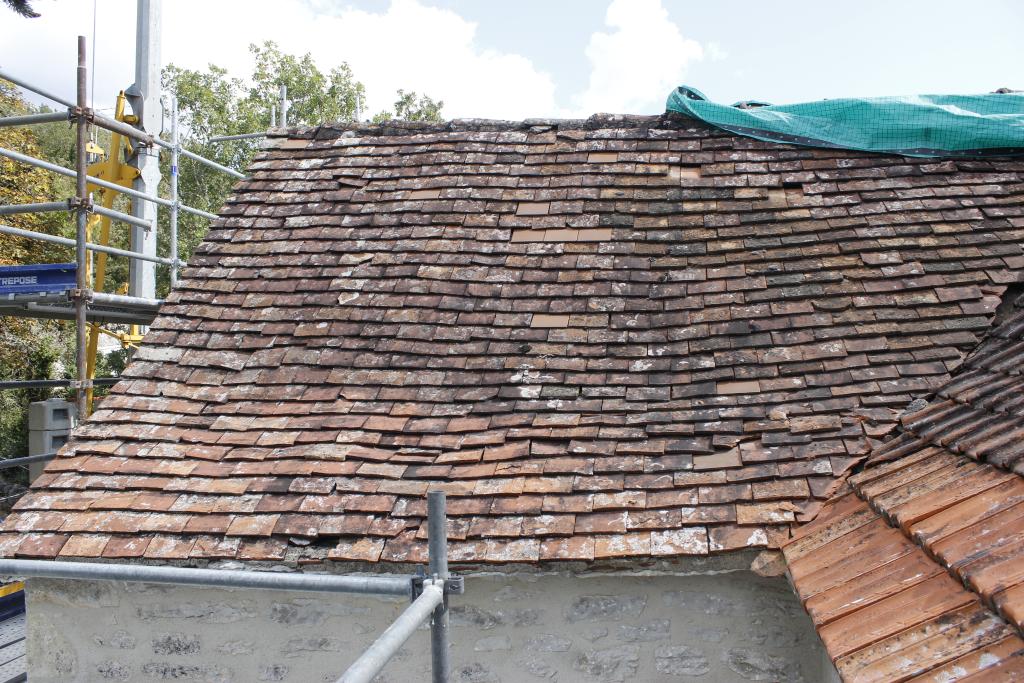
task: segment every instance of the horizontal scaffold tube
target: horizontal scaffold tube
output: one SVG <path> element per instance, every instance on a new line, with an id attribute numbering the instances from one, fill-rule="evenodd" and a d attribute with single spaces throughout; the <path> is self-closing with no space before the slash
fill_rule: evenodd
<path id="1" fill-rule="evenodd" d="M 206 165 L 238 179 L 244 179 L 247 177 L 244 174 L 222 165 L 185 149 L 181 149 L 180 152 L 181 155 Z"/>
<path id="2" fill-rule="evenodd" d="M 106 293 L 102 292 L 92 292 L 91 301 L 97 305 L 120 306 L 156 309 L 164 302 L 160 299 L 139 297 Z"/>
<path id="3" fill-rule="evenodd" d="M 148 231 L 154 227 L 152 222 L 118 211 L 97 205 L 92 205 L 89 210 L 100 215 L 122 222 L 138 226 L 143 228 Z"/>
<path id="4" fill-rule="evenodd" d="M 20 560 L 0 559 L 0 575 L 8 576 L 86 580 L 123 581 L 149 583 L 314 592 L 411 596 L 412 576 L 355 576 L 303 573 L 266 572 L 246 570 L 224 570 L 185 568 L 181 567 L 36 560 Z"/>
<path id="5" fill-rule="evenodd" d="M 0 69 L 0 78 L 11 82 L 20 87 L 35 93 L 72 109 L 76 107 L 76 104 L 35 86 L 29 84 L 23 80 Z"/>
<path id="6" fill-rule="evenodd" d="M 43 462 L 51 460 L 55 457 L 56 453 L 50 453 L 46 454 L 40 454 L 22 457 L 4 459 L 0 460 L 0 470 L 12 469 L 16 467 L 23 466 L 37 462 Z"/>
<path id="7" fill-rule="evenodd" d="M 254 139 L 267 137 L 267 133 L 245 133 L 247 134 L 242 134 L 219 136 L 209 138 L 208 142 L 213 143 L 247 139 Z"/>
<path id="8" fill-rule="evenodd" d="M 75 240 L 58 236 L 2 225 L 0 225 L 0 233 L 12 235 L 71 247 L 75 247 Z M 86 243 L 86 248 L 91 251 L 105 253 L 110 255 L 127 257 L 165 265 L 172 265 L 172 261 L 167 258 L 153 256 L 93 243 Z M 185 265 L 180 261 L 178 265 Z"/>
<path id="9" fill-rule="evenodd" d="M 70 211 L 70 204 L 66 202 L 48 202 L 24 204 L 4 205 L 0 206 L 0 215 L 7 215 L 42 212 L 65 211 Z"/>
<path id="10" fill-rule="evenodd" d="M 71 119 L 72 115 L 70 111 L 62 112 L 49 112 L 17 116 L 4 117 L 0 118 L 0 127 L 7 127 L 31 125 L 55 122 L 67 121 Z"/>
<path id="11" fill-rule="evenodd" d="M 65 306 L 47 305 L 31 302 L 20 305 L 16 304 L 13 307 L 0 300 L 0 316 L 24 317 L 44 319 L 75 320 L 75 313 L 73 307 Z M 151 324 L 155 316 L 156 312 L 152 310 L 117 311 L 87 307 L 86 313 L 87 321 L 101 323 L 123 323 L 147 325 Z"/>
<path id="12" fill-rule="evenodd" d="M 41 160 L 4 148 L 0 148 L 0 156 L 12 159 L 16 161 L 47 170 L 68 177 L 75 177 L 76 175 L 74 171 L 52 163 Z M 121 186 L 93 176 L 87 176 L 88 183 L 125 194 L 132 197 L 152 202 L 162 206 L 169 207 L 173 205 L 171 201 L 143 193 L 133 189 Z M 181 211 L 209 219 L 216 219 L 217 215 L 196 208 L 184 205 L 178 205 Z"/>
<path id="13" fill-rule="evenodd" d="M 74 380 L 62 379 L 53 379 L 49 380 L 20 380 L 0 381 L 0 390 L 5 390 L 35 388 L 58 388 L 70 386 Z M 117 383 L 121 379 L 118 377 L 110 377 L 108 378 L 94 378 L 92 381 L 95 386 L 109 386 Z"/>
<path id="14" fill-rule="evenodd" d="M 168 149 L 173 149 L 173 144 L 143 132 L 127 124 L 95 114 L 92 118 L 93 124 L 144 142 L 148 144 L 162 147 Z M 246 175 L 208 159 L 186 149 L 182 148 L 178 151 L 182 155 L 239 179 L 244 179 Z"/>

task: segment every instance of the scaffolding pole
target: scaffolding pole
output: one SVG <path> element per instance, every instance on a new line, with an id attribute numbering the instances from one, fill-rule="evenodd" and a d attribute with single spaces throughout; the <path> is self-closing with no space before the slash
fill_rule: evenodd
<path id="1" fill-rule="evenodd" d="M 180 149 L 180 154 L 188 158 L 196 161 L 238 179 L 244 179 L 247 177 L 244 174 L 194 153 L 186 149 Z"/>
<path id="2" fill-rule="evenodd" d="M 45 462 L 53 459 L 57 455 L 54 453 L 49 453 L 45 454 L 40 454 L 29 456 L 13 458 L 0 459 L 0 470 L 12 469 L 16 467 L 23 466 L 37 462 Z"/>
<path id="3" fill-rule="evenodd" d="M 0 233 L 71 247 L 76 246 L 76 241 L 72 239 L 13 227 L 0 224 Z M 89 251 L 104 253 L 111 255 L 145 260 L 164 265 L 173 265 L 174 261 L 168 258 L 147 255 L 114 247 L 87 242 L 86 247 Z"/>
<path id="4" fill-rule="evenodd" d="M 5 390 L 29 389 L 52 388 L 62 388 L 70 386 L 74 380 L 58 379 L 52 379 L 50 380 L 28 380 L 0 381 L 0 391 Z M 94 385 L 101 386 L 112 386 L 121 380 L 117 377 L 109 378 L 95 378 L 93 381 Z"/>
<path id="5" fill-rule="evenodd" d="M 179 200 L 178 188 L 179 174 L 179 153 L 180 149 L 178 125 L 179 121 L 178 102 L 176 95 L 171 97 L 171 141 L 173 146 L 171 150 L 170 179 L 170 198 L 171 204 L 169 214 L 170 232 L 169 247 L 171 263 L 170 274 L 170 286 L 172 290 L 177 285 L 178 273 L 178 238 Z"/>
<path id="6" fill-rule="evenodd" d="M 90 205 L 87 210 L 100 215 L 108 217 L 114 220 L 140 227 L 147 233 L 153 230 L 154 222 L 134 216 L 98 205 Z"/>
<path id="7" fill-rule="evenodd" d="M 229 141 L 251 139 L 263 138 L 267 137 L 267 133 L 245 133 L 247 134 L 242 134 L 219 136 L 209 138 L 208 142 L 213 143 L 217 143 Z"/>
<path id="8" fill-rule="evenodd" d="M 280 125 L 282 127 L 287 127 L 288 123 L 288 113 L 291 104 L 287 97 L 288 92 L 287 89 L 287 85 L 283 84 L 279 87 L 280 109 L 281 120 Z"/>
<path id="9" fill-rule="evenodd" d="M 114 323 L 147 325 L 151 324 L 155 316 L 155 312 L 137 311 L 116 311 L 91 308 L 87 308 L 86 315 L 87 322 L 100 323 Z M 1 315 L 17 315 L 23 312 L 30 313 L 30 317 L 42 319 L 77 320 L 73 307 L 69 307 L 28 303 L 21 306 L 11 307 L 0 307 Z"/>
<path id="10" fill-rule="evenodd" d="M 5 117 L 0 118 L 0 127 L 31 125 L 54 122 L 69 121 L 73 119 L 73 114 L 71 110 L 60 112 L 49 112 L 26 115 Z"/>
<path id="11" fill-rule="evenodd" d="M 429 580 L 424 586 L 423 591 L 413 602 L 374 642 L 346 671 L 336 683 L 370 683 L 414 632 L 444 600 L 444 591 L 442 585 Z M 442 681 L 448 681 L 446 676 Z"/>
<path id="12" fill-rule="evenodd" d="M 407 596 L 411 594 L 412 576 L 349 576 L 341 575 L 182 568 L 183 567 L 32 560 L 18 560 L 0 559 L 0 575 L 85 580 L 119 581 L 164 584 L 338 593 Z"/>
<path id="13" fill-rule="evenodd" d="M 447 608 L 447 596 L 464 592 L 461 577 L 425 578 L 419 575 L 378 576 L 314 574 L 233 570 L 199 569 L 165 566 L 41 560 L 0 559 L 0 576 L 35 577 L 81 580 L 120 581 L 198 586 L 408 596 L 414 600 L 377 639 L 348 668 L 337 683 L 370 683 L 421 624 L 431 619 L 438 609 Z M 447 573 L 447 545 L 446 520 L 444 493 L 428 492 L 428 541 L 431 553 L 430 569 Z M 0 461 L 0 468 L 17 466 L 35 458 L 42 460 L 53 454 Z M 437 683 L 448 683 L 448 671 L 435 669 L 433 679 Z M 432 662 L 437 662 L 437 639 L 431 638 Z"/>
<path id="14" fill-rule="evenodd" d="M 428 572 L 432 579 L 443 583 L 448 581 L 446 502 L 446 495 L 444 491 L 431 491 L 427 493 L 428 501 Z M 447 683 L 450 671 L 449 650 L 449 618 L 446 598 L 435 606 L 431 619 L 432 683 Z"/>
<path id="15" fill-rule="evenodd" d="M 75 171 L 63 167 L 46 161 L 33 158 L 15 151 L 0 147 L 0 157 L 4 157 L 39 168 L 47 170 L 68 177 L 76 177 Z M 155 203 L 162 206 L 169 207 L 173 204 L 169 200 L 147 194 L 92 176 L 87 176 L 88 183 L 105 189 L 109 189 L 126 195 Z M 179 210 L 209 219 L 217 219 L 216 215 L 199 209 L 184 205 L 180 205 Z"/>
<path id="16" fill-rule="evenodd" d="M 4 205 L 0 206 L 0 215 L 10 215 L 28 213 L 44 212 L 67 211 L 72 210 L 71 203 L 66 202 L 48 202 L 8 205 Z"/>
<path id="17" fill-rule="evenodd" d="M 117 132 L 143 143 L 148 146 L 158 146 L 172 151 L 174 146 L 169 142 L 143 132 L 127 124 L 96 114 L 92 114 L 92 123 L 97 126 L 113 132 Z M 196 161 L 205 165 L 239 179 L 246 179 L 244 174 L 190 151 L 186 149 L 180 149 L 180 155 Z"/>
<path id="18" fill-rule="evenodd" d="M 71 109 L 73 109 L 77 106 L 63 98 L 35 86 L 27 83 L 21 79 L 0 69 L 0 78 L 9 81 L 14 84 L 31 92 L 35 93 Z"/>
<path id="19" fill-rule="evenodd" d="M 77 288 L 74 294 L 74 306 L 76 326 L 76 402 L 79 415 L 84 417 L 87 413 L 87 365 L 86 361 L 87 335 L 86 302 L 88 286 L 86 267 L 87 220 L 88 216 L 87 207 L 89 200 L 87 193 L 87 166 L 86 151 L 88 137 L 87 98 L 86 44 L 84 36 L 78 36 L 78 59 L 76 88 L 77 98 L 78 124 L 76 128 L 76 192 L 78 200 L 76 219 L 76 282 Z"/>

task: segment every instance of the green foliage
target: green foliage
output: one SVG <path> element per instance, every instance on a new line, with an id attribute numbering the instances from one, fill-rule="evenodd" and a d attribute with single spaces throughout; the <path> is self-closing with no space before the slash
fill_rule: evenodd
<path id="1" fill-rule="evenodd" d="M 261 143 L 256 139 L 210 144 L 210 137 L 263 131 L 271 126 L 270 107 L 278 102 L 280 84 L 288 85 L 290 125 L 356 121 L 366 91 L 346 63 L 323 72 L 308 54 L 301 57 L 285 54 L 272 42 L 249 46 L 256 64 L 250 81 L 230 77 L 225 69 L 211 64 L 204 72 L 168 65 L 161 74 L 164 89 L 178 98 L 181 142 L 192 151 L 232 168 L 245 169 Z M 36 379 L 69 378 L 74 374 L 74 328 L 72 323 L 4 317 L 0 321 L 0 379 Z M 74 194 L 74 180 L 0 157 L 0 205 L 65 200 Z M 0 128 L 0 145 L 71 169 L 74 165 L 75 132 L 72 126 L 56 125 Z M 235 180 L 183 156 L 179 170 L 179 199 L 185 204 L 217 214 L 229 194 Z M 53 396 L 52 390 L 0 392 L 0 455 L 25 455 L 27 446 L 26 414 L 28 403 Z M 73 249 L 0 234 L 0 265 L 73 261 Z M 373 120 L 403 119 L 416 121 L 440 120 L 443 103 L 412 91 L 399 90 L 393 110 L 380 112 Z M 5 224 L 74 238 L 74 224 L 68 212 L 3 216 Z M 179 257 L 186 260 L 206 233 L 209 221 L 183 212 L 179 214 Z M 0 116 L 46 111 L 25 102 L 11 83 L 0 80 Z M 128 280 L 127 259 L 108 258 L 106 291 L 115 292 Z M 128 359 L 123 351 L 98 355 L 97 377 L 120 373 Z M 158 253 L 168 254 L 169 212 L 162 209 L 159 213 Z M 128 228 L 116 222 L 112 227 L 111 245 L 128 249 Z M 163 151 L 160 196 L 169 197 L 170 155 Z M 169 287 L 169 269 L 158 267 L 158 296 L 165 296 Z M 110 149 L 110 134 L 98 129 L 92 130 L 102 148 Z M 128 200 L 122 194 L 115 202 L 116 209 L 128 211 Z"/>
<path id="2" fill-rule="evenodd" d="M 170 64 L 162 72 L 163 89 L 178 97 L 180 139 L 184 146 L 200 155 L 232 168 L 246 169 L 259 146 L 259 139 L 209 143 L 210 137 L 263 131 L 271 126 L 271 107 L 278 104 L 280 85 L 286 85 L 291 106 L 288 113 L 289 125 L 314 125 L 326 122 L 355 122 L 365 95 L 365 88 L 355 77 L 348 64 L 343 63 L 323 72 L 309 54 L 300 57 L 283 53 L 273 41 L 249 46 L 256 62 L 249 82 L 230 77 L 225 69 L 212 64 L 204 71 L 185 69 Z M 217 214 L 230 192 L 235 180 L 188 158 L 181 158 L 179 173 L 179 197 L 184 204 Z M 418 121 L 440 121 L 443 103 L 425 95 L 399 90 L 393 111 L 380 112 L 373 120 L 403 119 Z M 202 239 L 208 226 L 208 220 L 180 212 L 178 225 L 179 257 L 186 260 Z M 167 253 L 168 213 L 160 211 L 160 253 Z M 167 268 L 158 268 L 158 295 L 163 296 L 170 286 Z M 171 170 L 169 155 L 164 153 L 161 194 L 166 195 Z"/>
<path id="3" fill-rule="evenodd" d="M 64 322 L 18 318 L 0 318 L 0 380 L 18 380 L 70 378 L 74 370 L 73 325 Z M 54 395 L 53 389 L 27 389 L 0 392 L 0 457 L 27 455 L 28 437 L 26 416 L 29 403 L 47 399 Z"/>
<path id="4" fill-rule="evenodd" d="M 345 63 L 333 68 L 326 74 L 319 69 L 308 53 L 301 58 L 283 53 L 273 41 L 267 41 L 262 46 L 250 45 L 255 61 L 252 83 L 245 105 L 251 108 L 254 113 L 267 113 L 270 104 L 279 101 L 279 87 L 285 84 L 291 105 L 288 113 L 289 123 L 293 125 L 313 125 L 325 122 L 350 121 L 355 119 L 359 103 L 365 99 L 364 85 L 354 79 L 351 68 Z"/>
<path id="5" fill-rule="evenodd" d="M 443 101 L 435 100 L 426 95 L 418 96 L 415 91 L 406 92 L 400 88 L 397 92 L 398 98 L 395 103 L 393 111 L 386 110 L 375 115 L 373 121 L 379 123 L 393 119 L 412 121 L 442 121 L 441 112 L 443 105 Z"/>
<path id="6" fill-rule="evenodd" d="M 0 318 L 0 380 L 49 379 L 65 376 L 74 366 L 72 325 L 58 321 L 17 318 Z M 0 204 L 21 204 L 66 199 L 70 194 L 62 179 L 46 171 L 0 157 Z M 55 124 L 46 126 L 0 128 L 0 146 L 67 166 L 68 160 L 62 156 L 67 148 L 67 139 L 73 140 L 73 134 L 67 127 Z M 29 402 L 50 398 L 51 390 L 20 390 L 16 391 L 0 391 L 0 457 L 27 454 L 27 428 L 25 416 Z M 63 262 L 73 261 L 73 250 L 52 244 L 0 234 L 0 265 Z M 73 236 L 73 228 L 68 213 L 45 213 L 41 214 L 15 214 L 2 217 L 4 224 L 51 234 Z M 39 110 L 23 100 L 14 85 L 0 79 L 0 116 L 32 113 Z M 39 131 L 47 130 L 48 137 L 40 140 Z"/>
<path id="7" fill-rule="evenodd" d="M 59 195 L 66 187 L 52 173 L 5 158 L 0 158 L 0 204 L 19 204 L 51 201 L 58 198 L 67 199 L 69 194 Z M 39 263 L 68 261 L 73 251 L 36 241 L 0 234 L 0 264 Z M 3 216 L 3 223 L 15 227 L 66 236 L 73 234 L 69 215 L 61 211 L 39 214 L 15 214 Z M 40 127 L 0 127 L 0 146 L 31 156 L 46 158 L 36 134 L 36 129 L 56 126 Z M 6 81 L 0 79 L 0 116 L 22 115 L 37 111 L 22 99 L 14 86 Z"/>

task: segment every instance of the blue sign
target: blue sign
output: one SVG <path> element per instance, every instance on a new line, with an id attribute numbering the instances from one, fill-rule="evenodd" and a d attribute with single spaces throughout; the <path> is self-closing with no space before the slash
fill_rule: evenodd
<path id="1" fill-rule="evenodd" d="M 26 294 L 62 292 L 76 287 L 76 263 L 59 263 L 57 264 L 47 264 L 16 266 L 0 266 L 0 295 L 9 294 Z"/>

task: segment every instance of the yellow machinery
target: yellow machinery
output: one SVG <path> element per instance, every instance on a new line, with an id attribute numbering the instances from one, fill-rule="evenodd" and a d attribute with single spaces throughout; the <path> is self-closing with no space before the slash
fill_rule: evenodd
<path id="1" fill-rule="evenodd" d="M 132 148 L 129 140 L 117 132 L 112 132 L 109 154 L 88 166 L 88 175 L 125 187 L 131 188 L 134 179 L 139 176 L 138 170 L 121 161 L 132 154 Z M 105 329 L 95 323 L 90 323 L 87 350 L 87 377 L 91 380 L 95 375 L 99 335 L 103 333 L 118 339 L 125 348 L 136 347 L 143 337 L 139 325 L 131 325 L 129 333 L 121 333 Z M 102 245 L 110 245 L 111 221 L 109 217 L 92 214 L 88 224 L 89 240 Z M 103 291 L 106 276 L 107 254 L 100 252 L 94 254 L 89 262 L 88 278 L 93 279 L 95 291 Z M 90 184 L 87 191 L 99 193 L 99 203 L 105 208 L 112 209 L 117 192 Z M 136 116 L 125 114 L 126 97 L 122 90 L 116 100 L 115 119 L 120 122 L 135 123 Z M 87 412 L 92 413 L 94 394 L 90 387 L 86 393 Z M 95 151 L 102 152 L 100 148 L 94 147 Z"/>

